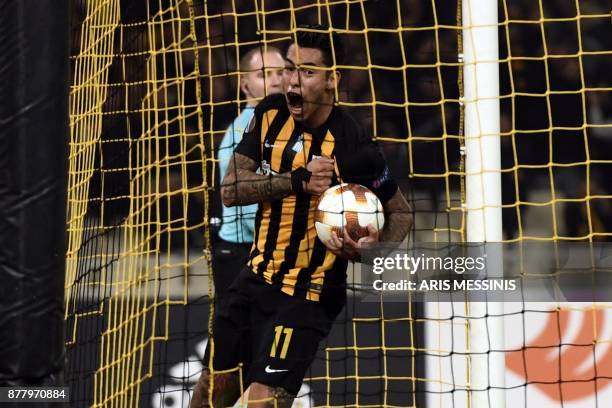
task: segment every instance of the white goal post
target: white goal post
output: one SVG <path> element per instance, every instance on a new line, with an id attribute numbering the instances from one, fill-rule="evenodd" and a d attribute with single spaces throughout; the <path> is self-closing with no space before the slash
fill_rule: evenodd
<path id="1" fill-rule="evenodd" d="M 500 122 L 499 77 L 498 13 L 496 0 L 462 0 L 464 109 L 466 192 L 466 203 L 467 219 L 466 230 L 468 242 L 502 242 Z M 469 344 L 468 349 L 470 361 L 469 377 L 471 407 L 477 408 L 490 407 L 503 408 L 505 404 L 505 353 L 490 350 L 504 350 L 504 333 L 503 320 L 504 306 L 502 302 L 469 302 L 468 307 Z M 503 261 L 499 252 L 487 259 L 488 276 L 503 277 Z"/>
<path id="2" fill-rule="evenodd" d="M 490 243 L 502 241 L 501 175 L 499 77 L 498 18 L 496 0 L 462 0 L 462 32 L 463 54 L 458 57 L 463 63 L 463 94 L 465 149 L 465 187 L 466 239 L 472 243 Z M 505 386 L 504 319 L 504 306 L 502 302 L 430 302 L 424 305 L 427 323 L 425 331 L 425 347 L 430 351 L 426 359 L 427 383 L 427 406 L 438 407 L 447 406 L 481 408 L 504 408 L 506 404 Z M 487 277 L 503 277 L 503 262 L 500 251 L 487 257 Z"/>

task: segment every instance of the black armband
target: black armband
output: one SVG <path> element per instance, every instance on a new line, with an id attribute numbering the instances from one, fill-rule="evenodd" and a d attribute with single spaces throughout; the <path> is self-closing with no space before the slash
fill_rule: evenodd
<path id="1" fill-rule="evenodd" d="M 298 193 L 303 193 L 304 191 L 302 182 L 309 182 L 312 173 L 305 168 L 301 167 L 296 169 L 291 172 L 291 180 L 292 188 L 293 192 Z"/>

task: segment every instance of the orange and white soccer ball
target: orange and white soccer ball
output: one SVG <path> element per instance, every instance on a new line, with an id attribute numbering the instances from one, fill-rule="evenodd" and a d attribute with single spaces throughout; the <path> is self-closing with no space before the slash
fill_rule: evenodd
<path id="1" fill-rule="evenodd" d="M 367 227 L 370 223 L 378 230 L 382 229 L 385 222 L 382 204 L 374 193 L 362 185 L 349 183 L 344 183 L 332 187 L 325 191 L 320 197 L 315 218 L 315 226 L 319 239 L 325 243 L 331 239 L 333 230 L 339 238 L 344 236 L 343 229 L 345 228 L 351 238 L 355 241 L 369 235 Z"/>

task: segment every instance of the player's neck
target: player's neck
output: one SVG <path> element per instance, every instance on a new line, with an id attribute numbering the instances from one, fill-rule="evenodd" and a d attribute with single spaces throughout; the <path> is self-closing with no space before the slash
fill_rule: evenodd
<path id="1" fill-rule="evenodd" d="M 334 106 L 333 102 L 333 98 L 326 103 L 321 104 L 319 108 L 314 112 L 312 114 L 308 119 L 304 121 L 303 125 L 308 128 L 313 129 L 317 128 L 324 124 L 328 119 L 332 111 Z"/>

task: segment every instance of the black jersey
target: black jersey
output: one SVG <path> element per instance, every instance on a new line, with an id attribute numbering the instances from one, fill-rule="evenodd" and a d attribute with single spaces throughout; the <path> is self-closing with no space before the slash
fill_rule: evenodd
<path id="1" fill-rule="evenodd" d="M 273 95 L 262 100 L 256 108 L 254 116 L 235 151 L 260 163 L 260 173 L 272 175 L 285 173 L 307 165 L 316 156 L 335 159 L 336 174 L 333 182 L 339 181 L 362 184 L 372 190 L 384 204 L 392 197 L 397 188 L 378 146 L 354 120 L 340 108 L 334 107 L 325 123 L 314 130 L 306 128 L 291 117 L 283 95 Z M 250 254 L 249 267 L 271 284 L 279 285 L 284 293 L 318 301 L 325 286 L 345 283 L 347 261 L 336 257 L 317 237 L 314 220 L 318 196 L 298 192 L 279 199 L 261 202 L 258 207 L 256 218 L 254 243 Z"/>

